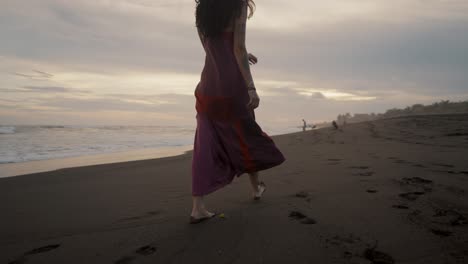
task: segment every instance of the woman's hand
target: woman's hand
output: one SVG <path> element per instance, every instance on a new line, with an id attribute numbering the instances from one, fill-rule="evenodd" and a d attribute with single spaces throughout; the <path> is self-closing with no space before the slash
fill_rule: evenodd
<path id="1" fill-rule="evenodd" d="M 255 64 L 259 61 L 258 60 L 257 57 L 250 53 L 249 52 L 248 57 L 249 63 L 250 65 Z"/>
<path id="2" fill-rule="evenodd" d="M 257 93 L 255 89 L 249 89 L 248 92 L 250 99 L 248 104 L 247 105 L 248 108 L 250 109 L 254 109 L 258 107 L 259 105 L 260 100 Z"/>

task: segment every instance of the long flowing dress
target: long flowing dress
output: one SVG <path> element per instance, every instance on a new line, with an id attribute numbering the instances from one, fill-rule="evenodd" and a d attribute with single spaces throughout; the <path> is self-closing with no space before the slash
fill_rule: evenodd
<path id="1" fill-rule="evenodd" d="M 246 107 L 249 101 L 249 97 L 246 84 L 239 68 L 234 52 L 234 32 L 223 32 L 220 36 L 205 38 L 203 45 L 206 52 L 205 64 L 201 75 L 201 79 L 195 90 L 197 118 L 197 126 L 194 141 L 194 149 L 192 163 L 192 196 L 202 196 L 215 191 L 232 182 L 234 175 L 238 177 L 244 173 L 256 172 L 274 167 L 286 161 L 283 154 L 279 151 L 272 139 L 266 134 L 256 122 L 254 111 Z"/>

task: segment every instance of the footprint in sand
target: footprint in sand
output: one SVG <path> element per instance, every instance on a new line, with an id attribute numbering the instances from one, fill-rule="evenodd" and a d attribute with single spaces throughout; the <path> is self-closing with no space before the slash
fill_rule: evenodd
<path id="1" fill-rule="evenodd" d="M 453 174 L 461 174 L 468 175 L 468 171 L 462 171 L 446 170 L 448 171 L 440 170 L 431 170 L 434 172 L 444 173 Z"/>
<path id="2" fill-rule="evenodd" d="M 151 215 L 149 216 L 157 215 L 161 213 L 160 211 L 150 211 L 145 214 L 147 215 Z"/>
<path id="3" fill-rule="evenodd" d="M 422 208 L 422 210 L 414 210 L 408 214 L 408 219 L 415 224 L 419 226 L 424 227 L 427 231 L 432 233 L 440 237 L 447 237 L 452 235 L 463 226 L 468 225 L 468 221 L 466 217 L 454 208 L 436 208 L 435 209 L 433 205 L 433 210 L 428 211 L 427 208 Z"/>
<path id="4" fill-rule="evenodd" d="M 22 258 L 20 259 L 15 260 L 13 261 L 7 263 L 9 264 L 21 264 L 25 263 L 26 259 Z"/>
<path id="5" fill-rule="evenodd" d="M 37 254 L 43 253 L 56 249 L 60 247 L 60 244 L 53 244 L 49 245 L 33 249 L 29 251 L 24 253 L 21 257 L 8 263 L 9 264 L 21 264 L 25 262 L 26 262 L 27 258 L 26 257 Z"/>
<path id="6" fill-rule="evenodd" d="M 361 238 L 353 234 L 349 234 L 345 236 L 340 235 L 336 235 L 329 239 L 326 239 L 325 241 L 331 244 L 336 245 L 348 245 L 352 244 L 359 243 L 361 242 Z"/>
<path id="7" fill-rule="evenodd" d="M 294 193 L 294 197 L 305 199 L 308 202 L 312 201 L 311 200 L 310 194 L 312 193 L 305 191 L 301 191 L 299 192 L 295 194 Z"/>
<path id="8" fill-rule="evenodd" d="M 442 237 L 446 237 L 452 235 L 453 233 L 453 232 L 445 230 L 437 229 L 431 229 L 430 231 L 434 234 Z"/>
<path id="9" fill-rule="evenodd" d="M 289 217 L 294 219 L 300 221 L 300 223 L 309 225 L 311 224 L 315 224 L 317 223 L 316 220 L 315 220 L 311 218 L 306 216 L 306 215 L 299 211 L 291 211 L 289 215 Z"/>
<path id="10" fill-rule="evenodd" d="M 403 179 L 402 177 L 402 182 L 409 184 L 430 184 L 434 182 L 431 180 L 426 179 L 419 177 L 414 177 L 408 178 L 410 177 L 404 177 Z"/>
<path id="11" fill-rule="evenodd" d="M 468 133 L 455 132 L 457 133 L 453 133 L 445 134 L 445 136 L 450 137 L 466 136 L 468 136 Z"/>
<path id="12" fill-rule="evenodd" d="M 432 216 L 433 218 L 432 222 L 434 223 L 446 225 L 451 226 L 463 226 L 468 224 L 468 221 L 466 217 L 462 214 L 455 210 L 451 209 L 446 210 L 442 209 L 436 209 L 436 213 Z"/>
<path id="13" fill-rule="evenodd" d="M 148 256 L 154 254 L 157 250 L 157 248 L 151 245 L 145 245 L 135 250 L 134 254 L 135 253 L 142 256 Z M 132 262 L 132 261 L 136 259 L 136 256 L 124 256 L 114 262 L 114 264 L 128 264 Z"/>
<path id="14" fill-rule="evenodd" d="M 393 257 L 388 254 L 381 251 L 376 250 L 377 241 L 373 242 L 374 246 L 371 246 L 369 241 L 366 241 L 357 236 L 353 234 L 350 234 L 346 236 L 340 236 L 336 235 L 330 239 L 326 239 L 325 242 L 330 244 L 334 246 L 342 247 L 344 251 L 343 256 L 348 259 L 349 263 L 364 263 L 362 259 L 366 259 L 365 263 L 380 264 L 392 264 L 396 262 Z"/>
<path id="15" fill-rule="evenodd" d="M 408 200 L 412 201 L 416 200 L 419 196 L 425 194 L 425 192 L 417 191 L 413 192 L 411 192 L 403 193 L 399 194 L 399 196 Z"/>
<path id="16" fill-rule="evenodd" d="M 289 215 L 289 217 L 297 220 L 306 218 L 307 216 L 304 214 L 298 211 L 291 211 Z"/>
<path id="17" fill-rule="evenodd" d="M 145 245 L 147 246 L 140 247 L 134 252 L 140 255 L 147 256 L 153 254 L 157 251 L 157 248 L 150 245 Z"/>
<path id="18" fill-rule="evenodd" d="M 50 251 L 58 248 L 59 246 L 60 248 L 60 244 L 51 244 L 53 245 L 49 245 L 33 249 L 23 254 L 26 255 L 30 255 L 42 253 Z"/>
<path id="19" fill-rule="evenodd" d="M 300 221 L 302 222 L 300 223 L 308 225 L 312 224 L 316 224 L 317 223 L 316 220 L 315 220 L 311 218 L 307 218 Z"/>
<path id="20" fill-rule="evenodd" d="M 429 192 L 432 191 L 432 187 L 433 181 L 419 177 L 405 177 L 400 180 L 397 181 L 402 185 L 407 185 L 416 186 L 422 188 L 425 192 Z"/>
<path id="21" fill-rule="evenodd" d="M 353 173 L 353 175 L 358 176 L 363 176 L 368 177 L 374 175 L 374 172 L 370 171 L 369 172 Z"/>
<path id="22" fill-rule="evenodd" d="M 307 198 L 310 194 L 309 192 L 305 191 L 301 191 L 297 193 L 293 196 L 300 198 Z"/>
<path id="23" fill-rule="evenodd" d="M 339 162 L 343 160 L 335 158 L 334 158 L 330 158 L 326 160 L 328 161 L 327 165 L 338 165 L 341 163 Z"/>
<path id="24" fill-rule="evenodd" d="M 372 171 L 363 171 L 365 172 L 360 172 L 352 173 L 352 175 L 357 176 L 364 176 L 366 177 L 374 175 L 374 172 Z M 348 168 L 359 170 L 366 170 L 370 168 L 369 166 L 352 166 Z"/>
<path id="25" fill-rule="evenodd" d="M 392 205 L 393 208 L 402 209 L 408 209 L 410 208 L 406 205 L 402 204 L 398 204 L 396 205 Z"/>
<path id="26" fill-rule="evenodd" d="M 395 261 L 392 256 L 389 255 L 383 252 L 375 250 L 374 248 L 369 248 L 365 250 L 363 254 L 363 257 L 370 261 L 374 264 L 391 264 L 395 263 Z"/>
<path id="27" fill-rule="evenodd" d="M 348 167 L 354 169 L 359 169 L 364 170 L 365 169 L 369 169 L 369 167 L 367 166 L 350 166 L 352 167 Z"/>

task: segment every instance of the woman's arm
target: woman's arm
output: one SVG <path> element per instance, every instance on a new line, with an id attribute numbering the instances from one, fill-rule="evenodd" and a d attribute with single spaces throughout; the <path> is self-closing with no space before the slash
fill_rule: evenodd
<path id="1" fill-rule="evenodd" d="M 257 94 L 255 89 L 255 85 L 251 73 L 249 63 L 249 55 L 247 51 L 245 43 L 246 35 L 247 9 L 247 3 L 242 8 L 241 15 L 235 20 L 234 31 L 234 51 L 235 55 L 239 68 L 247 86 L 248 90 L 249 97 L 249 101 L 246 107 L 252 109 L 258 108 L 260 99 Z"/>
<path id="2" fill-rule="evenodd" d="M 239 68 L 245 81 L 248 88 L 255 88 L 254 82 L 251 73 L 249 63 L 249 55 L 248 55 L 245 43 L 246 37 L 247 8 L 246 4 L 243 5 L 240 16 L 235 20 L 234 27 L 234 51 L 237 62 L 238 62 Z"/>

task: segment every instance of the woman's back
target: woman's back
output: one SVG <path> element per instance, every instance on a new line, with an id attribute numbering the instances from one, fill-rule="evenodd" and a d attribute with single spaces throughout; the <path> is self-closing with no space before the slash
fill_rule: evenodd
<path id="1" fill-rule="evenodd" d="M 234 52 L 234 33 L 232 32 L 224 32 L 217 36 L 213 37 L 208 37 L 204 39 L 203 44 L 206 54 L 204 67 L 201 75 L 201 79 L 195 91 L 195 94 L 199 100 L 197 102 L 197 109 L 205 113 L 212 115 L 218 115 L 222 112 L 224 116 L 227 115 L 246 116 L 248 112 L 245 106 L 248 102 L 248 95 L 246 85 L 239 68 Z"/>

